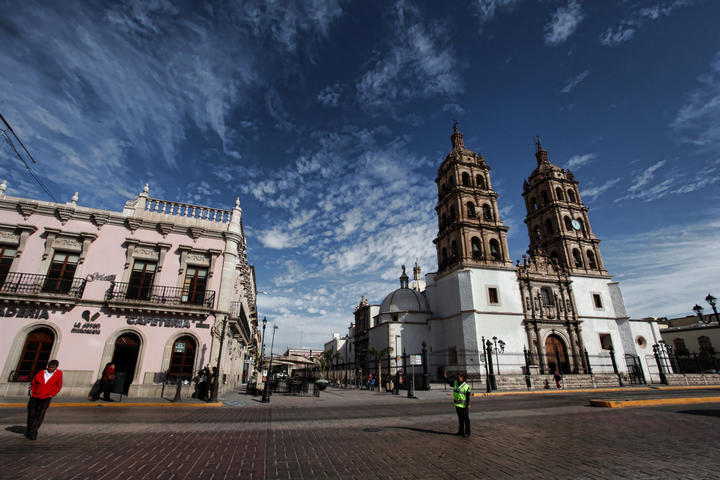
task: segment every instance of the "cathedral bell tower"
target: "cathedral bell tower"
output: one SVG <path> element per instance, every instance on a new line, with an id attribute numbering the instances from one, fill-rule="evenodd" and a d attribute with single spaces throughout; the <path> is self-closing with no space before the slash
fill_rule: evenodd
<path id="1" fill-rule="evenodd" d="M 536 144 L 537 148 L 536 157 L 538 166 L 524 183 L 523 194 L 527 210 L 526 223 L 530 237 L 529 254 L 542 253 L 550 257 L 551 261 L 565 267 L 572 275 L 608 276 L 603 264 L 599 248 L 599 240 L 592 232 L 588 215 L 588 209 L 582 202 L 579 194 L 578 183 L 571 172 L 550 163 L 547 152 L 542 146 L 538 137 Z"/>
<path id="2" fill-rule="evenodd" d="M 438 191 L 438 203 L 436 207 L 439 224 L 439 231 L 435 241 L 438 259 L 438 273 L 443 274 L 463 267 L 474 266 L 492 266 L 511 267 L 507 243 L 507 227 L 499 220 L 497 201 L 498 194 L 492 189 L 489 172 L 490 168 L 482 156 L 471 151 L 464 146 L 462 133 L 457 131 L 457 122 L 453 125 L 452 150 L 440 166 L 436 180 Z"/>

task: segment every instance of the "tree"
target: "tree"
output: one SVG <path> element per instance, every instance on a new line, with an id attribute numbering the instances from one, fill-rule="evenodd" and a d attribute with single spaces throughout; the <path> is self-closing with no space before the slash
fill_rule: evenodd
<path id="1" fill-rule="evenodd" d="M 367 351 L 369 355 L 371 355 L 376 358 L 377 371 L 378 379 L 377 377 L 378 386 L 378 390 L 380 387 L 380 382 L 382 382 L 382 369 L 381 360 L 383 356 L 388 355 L 393 352 L 393 348 L 389 346 L 379 351 L 374 347 L 370 347 Z"/>
<path id="2" fill-rule="evenodd" d="M 329 371 L 332 370 L 332 363 L 334 359 L 340 358 L 340 353 L 332 350 L 333 349 L 328 349 L 321 354 L 319 360 L 321 371 L 326 372 L 326 377 L 329 381 Z"/>

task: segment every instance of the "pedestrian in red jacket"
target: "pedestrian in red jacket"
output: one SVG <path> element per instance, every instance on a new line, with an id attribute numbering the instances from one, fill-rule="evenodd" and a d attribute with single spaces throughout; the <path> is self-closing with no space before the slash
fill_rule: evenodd
<path id="1" fill-rule="evenodd" d="M 27 425 L 25 436 L 31 440 L 36 440 L 39 427 L 42 423 L 47 409 L 53 397 L 58 394 L 62 387 L 62 371 L 58 370 L 59 362 L 56 360 L 51 360 L 48 364 L 46 369 L 41 371 L 36 374 L 31 383 L 31 395 L 27 407 L 28 412 Z"/>

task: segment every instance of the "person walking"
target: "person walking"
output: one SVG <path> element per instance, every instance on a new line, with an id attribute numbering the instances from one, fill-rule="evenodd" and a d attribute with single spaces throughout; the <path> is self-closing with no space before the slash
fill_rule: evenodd
<path id="1" fill-rule="evenodd" d="M 25 436 L 30 440 L 36 440 L 39 428 L 43 422 L 45 414 L 51 402 L 52 398 L 58 394 L 62 387 L 62 371 L 58 370 L 59 362 L 56 360 L 51 360 L 45 369 L 37 373 L 32 380 L 30 388 L 30 397 L 27 407 L 28 412 L 27 421 L 27 426 Z"/>
<path id="2" fill-rule="evenodd" d="M 393 390 L 392 394 L 395 395 L 399 395 L 400 387 L 400 386 L 402 382 L 402 370 L 398 369 L 396 372 L 394 382 Z"/>
<path id="3" fill-rule="evenodd" d="M 91 401 L 96 401 L 100 397 L 100 393 L 102 392 L 104 401 L 112 402 L 114 401 L 110 396 L 112 389 L 114 385 L 115 377 L 115 370 L 113 362 L 108 362 L 105 366 L 101 378 L 101 386 L 100 390 L 96 391 L 91 397 Z"/>
<path id="4" fill-rule="evenodd" d="M 560 372 L 556 369 L 553 376 L 554 380 L 555 380 L 557 389 L 561 389 L 562 387 L 561 383 L 562 379 L 562 376 Z"/>
<path id="5" fill-rule="evenodd" d="M 448 379 L 446 371 L 443 370 L 444 378 L 448 385 L 453 386 L 453 402 L 456 409 L 456 413 L 458 417 L 458 432 L 454 435 L 462 436 L 466 438 L 469 437 L 471 432 L 470 427 L 469 412 L 470 406 L 471 388 L 465 381 L 466 376 L 464 372 L 458 372 L 456 381 L 452 381 Z"/>

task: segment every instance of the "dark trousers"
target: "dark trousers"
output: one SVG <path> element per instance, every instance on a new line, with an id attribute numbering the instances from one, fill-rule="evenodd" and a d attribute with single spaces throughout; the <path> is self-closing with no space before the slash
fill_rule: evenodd
<path id="1" fill-rule="evenodd" d="M 51 402 L 52 398 L 41 399 L 30 397 L 27 407 L 28 412 L 26 434 L 27 437 L 33 437 L 37 436 L 38 430 L 42 423 L 46 412 Z"/>
<path id="2" fill-rule="evenodd" d="M 456 407 L 455 406 L 458 419 L 459 424 L 458 431 L 459 434 L 470 435 L 470 427 L 469 412 L 467 408 Z"/>

